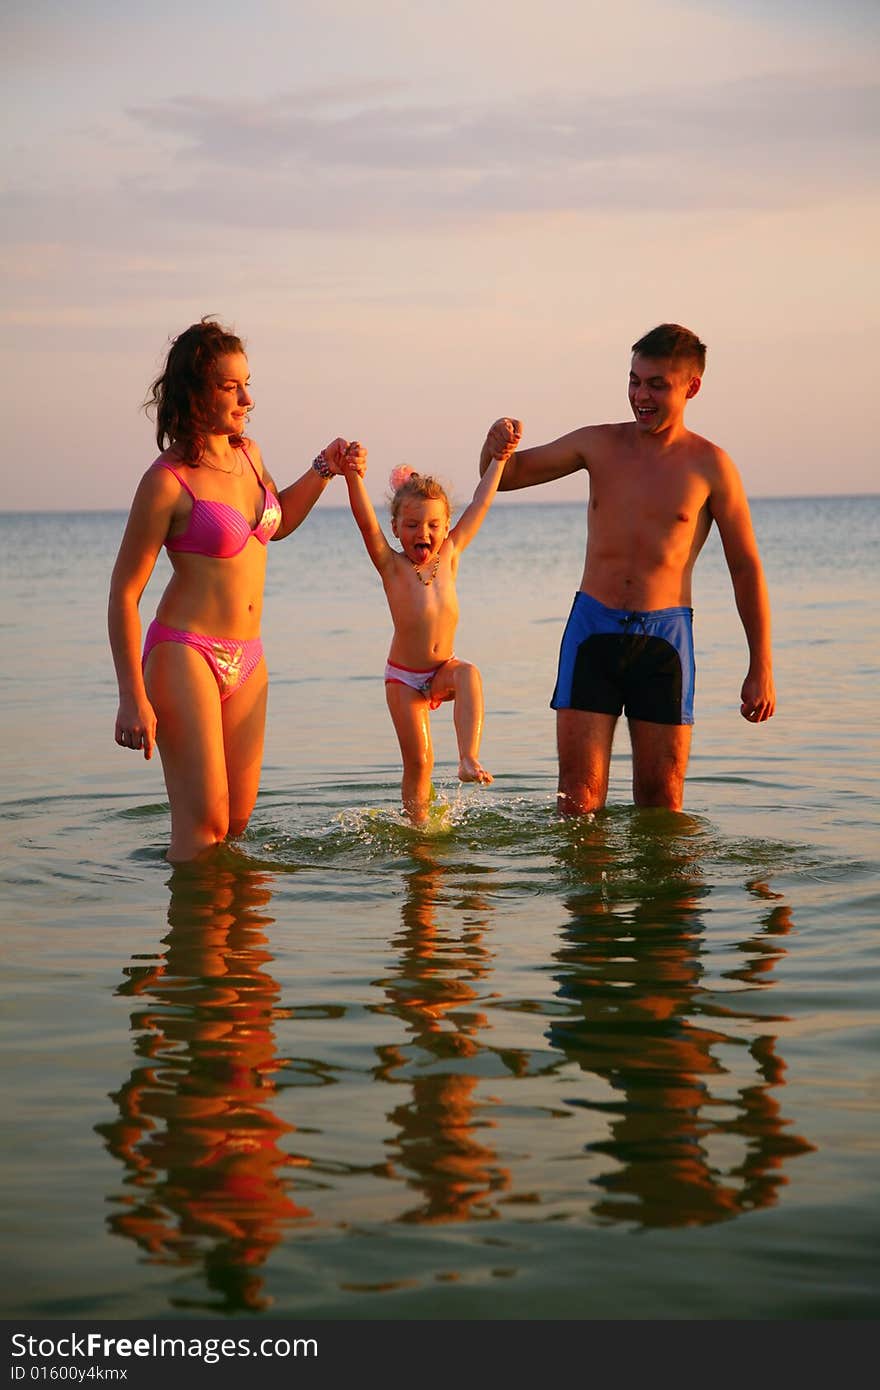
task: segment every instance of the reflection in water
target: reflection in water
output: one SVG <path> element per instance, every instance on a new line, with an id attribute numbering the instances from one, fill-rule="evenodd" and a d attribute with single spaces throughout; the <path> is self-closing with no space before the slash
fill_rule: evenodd
<path id="1" fill-rule="evenodd" d="M 784 1069 L 772 1007 L 774 970 L 793 925 L 789 907 L 754 870 L 747 887 L 755 904 L 750 932 L 734 927 L 743 914 L 703 879 L 707 854 L 704 827 L 686 816 L 626 811 L 554 832 L 546 879 L 563 892 L 567 916 L 554 957 L 555 994 L 548 988 L 547 949 L 535 948 L 536 998 L 506 1000 L 496 991 L 507 974 L 488 945 L 494 871 L 482 875 L 454 841 L 411 840 L 393 968 L 373 985 L 382 1001 L 366 1006 L 385 1020 L 372 1071 L 326 1059 L 346 1032 L 346 1004 L 324 995 L 303 1005 L 302 1016 L 320 1027 L 315 1059 L 278 1057 L 275 1030 L 293 1011 L 282 1007 L 266 939 L 271 876 L 243 863 L 177 870 L 170 880 L 169 931 L 157 956 L 129 965 L 118 993 L 132 1000 L 136 1059 L 129 1077 L 113 1097 L 117 1116 L 97 1129 L 125 1169 L 125 1185 L 112 1199 L 111 1231 L 135 1242 L 148 1261 L 201 1275 L 208 1292 L 175 1306 L 229 1312 L 267 1308 L 263 1266 L 292 1225 L 337 1229 L 340 1209 L 367 1225 L 383 1210 L 396 1222 L 430 1227 L 516 1218 L 526 1200 L 529 1221 L 573 1216 L 659 1228 L 713 1223 L 777 1202 L 788 1162 L 811 1147 L 782 1116 Z M 340 1115 L 323 1086 L 335 1079 L 370 1088 L 386 1114 L 360 1141 L 384 1145 L 383 1162 L 357 1163 L 348 1149 L 358 1115 Z M 279 1118 L 281 1087 L 311 1087 L 310 1128 L 324 1135 L 313 1156 L 290 1154 L 292 1126 Z M 503 1046 L 526 1012 L 538 1031 L 548 1019 L 550 1045 Z M 586 1149 L 593 1185 L 584 1187 L 571 1118 L 576 1112 L 590 1124 Z M 292 1169 L 309 1181 L 311 1211 L 293 1200 Z M 327 1132 L 337 1135 L 344 1160 L 327 1158 Z M 393 1287 L 383 1278 L 343 1289 Z"/>
<path id="2" fill-rule="evenodd" d="M 214 864 L 174 870 L 164 952 L 147 965 L 131 965 L 117 993 L 138 1000 L 130 1021 L 139 1060 L 128 1079 L 114 1096 L 119 1118 L 95 1128 L 127 1169 L 125 1193 L 113 1200 L 118 1208 L 108 1222 L 112 1232 L 134 1240 L 151 1262 L 181 1266 L 202 1265 L 208 1286 L 220 1300 L 175 1306 L 201 1306 L 224 1312 L 267 1307 L 260 1269 L 288 1223 L 311 1216 L 291 1199 L 285 1168 L 293 1162 L 278 1142 L 292 1129 L 273 1114 L 274 1074 L 284 1062 L 275 1056 L 274 1023 L 285 1014 L 278 1007 L 279 987 L 266 968 L 271 962 L 263 929 L 274 920 L 262 912 L 270 898 L 268 875 L 237 865 L 227 868 Z"/>
<path id="3" fill-rule="evenodd" d="M 525 1065 L 524 1055 L 512 1049 L 499 1053 L 485 1045 L 478 1036 L 487 1026 L 486 1015 L 477 1008 L 482 986 L 491 973 L 492 958 L 483 940 L 489 903 L 475 887 L 455 899 L 454 911 L 437 916 L 449 889 L 429 841 L 412 845 L 417 867 L 406 875 L 401 930 L 394 943 L 400 958 L 396 972 L 379 983 L 389 1001 L 377 1010 L 403 1020 L 410 1038 L 405 1045 L 380 1047 L 376 1078 L 409 1088 L 388 1116 L 397 1131 L 389 1146 L 394 1169 L 405 1171 L 407 1185 L 421 1195 L 418 1205 L 404 1212 L 400 1221 L 431 1224 L 495 1217 L 495 1197 L 509 1186 L 510 1176 L 489 1143 L 494 1126 L 488 1102 L 477 1095 L 482 1077 L 502 1070 L 517 1075 Z"/>
<path id="4" fill-rule="evenodd" d="M 785 1021 L 760 1011 L 759 996 L 784 951 L 783 939 L 793 926 L 789 907 L 757 877 L 747 887 L 761 903 L 755 934 L 734 944 L 737 962 L 713 984 L 706 982 L 704 963 L 708 892 L 699 867 L 699 824 L 688 816 L 634 812 L 624 823 L 623 844 L 612 840 L 616 828 L 600 816 L 586 835 L 570 844 L 561 867 L 575 885 L 566 902 L 571 916 L 560 951 L 559 997 L 571 1003 L 571 1015 L 552 1024 L 549 1039 L 572 1061 L 609 1084 L 607 1097 L 570 1102 L 607 1116 L 608 1136 L 587 1146 L 587 1151 L 614 1160 L 594 1181 L 605 1191 L 593 1209 L 600 1217 L 652 1228 L 711 1223 L 776 1202 L 785 1162 L 813 1147 L 788 1131 L 779 1103 L 785 1074 L 772 1024 Z"/>

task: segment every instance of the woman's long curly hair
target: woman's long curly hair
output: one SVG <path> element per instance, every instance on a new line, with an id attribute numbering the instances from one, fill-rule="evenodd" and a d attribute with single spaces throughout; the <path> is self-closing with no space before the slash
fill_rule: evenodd
<path id="1" fill-rule="evenodd" d="M 242 340 L 210 316 L 206 316 L 200 322 L 193 324 L 172 341 L 162 372 L 153 383 L 144 406 L 147 413 L 155 411 L 157 444 L 162 451 L 172 445 L 186 463 L 197 464 L 204 451 L 207 436 L 206 405 L 213 382 L 212 374 L 215 363 L 223 356 L 245 352 Z M 240 436 L 232 436 L 230 442 L 237 448 L 242 442 Z"/>

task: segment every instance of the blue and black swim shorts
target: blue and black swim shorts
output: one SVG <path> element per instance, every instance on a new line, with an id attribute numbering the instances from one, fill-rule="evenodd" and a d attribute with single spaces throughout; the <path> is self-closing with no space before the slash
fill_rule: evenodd
<path id="1" fill-rule="evenodd" d="M 561 643 L 558 676 L 550 707 L 557 709 L 569 708 L 618 716 L 624 712 L 628 718 L 670 725 L 693 725 L 695 669 L 693 638 L 693 611 L 689 606 L 647 611 L 628 611 L 609 608 L 586 593 L 577 592 Z"/>

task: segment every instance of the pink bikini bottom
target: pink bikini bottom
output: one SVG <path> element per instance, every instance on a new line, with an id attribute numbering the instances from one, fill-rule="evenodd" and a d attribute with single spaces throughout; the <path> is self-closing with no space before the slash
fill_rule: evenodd
<path id="1" fill-rule="evenodd" d="M 260 638 L 246 639 L 234 639 L 218 638 L 168 627 L 154 619 L 146 633 L 142 662 L 143 666 L 153 648 L 160 643 L 173 642 L 194 648 L 202 655 L 215 676 L 222 702 L 241 688 L 260 662 L 263 655 L 263 645 Z"/>

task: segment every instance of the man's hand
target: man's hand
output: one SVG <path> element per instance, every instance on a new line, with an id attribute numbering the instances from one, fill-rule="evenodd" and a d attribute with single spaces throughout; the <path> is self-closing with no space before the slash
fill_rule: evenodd
<path id="1" fill-rule="evenodd" d="M 516 449 L 522 436 L 522 422 L 508 417 L 504 417 L 494 422 L 487 435 L 484 451 L 492 458 L 499 459 L 505 462 Z"/>
<path id="2" fill-rule="evenodd" d="M 741 714 L 749 723 L 757 723 L 766 721 L 774 714 L 776 705 L 776 694 L 771 672 L 767 669 L 754 672 L 750 670 L 743 684 L 741 695 Z"/>

